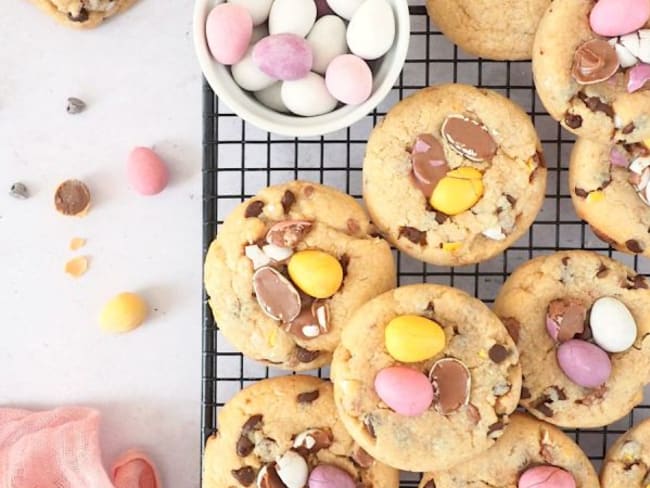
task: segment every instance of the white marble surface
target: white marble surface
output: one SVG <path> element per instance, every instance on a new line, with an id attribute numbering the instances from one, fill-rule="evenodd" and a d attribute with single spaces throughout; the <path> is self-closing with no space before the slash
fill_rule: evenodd
<path id="1" fill-rule="evenodd" d="M 103 414 L 102 438 L 106 465 L 123 450 L 134 445 L 147 451 L 158 464 L 166 487 L 195 487 L 199 486 L 201 240 L 201 80 L 191 41 L 192 0 L 159 1 L 140 0 L 132 10 L 93 31 L 80 32 L 61 27 L 25 0 L 0 2 L 0 270 L 0 405 L 40 408 L 77 404 L 97 407 Z M 125 181 L 125 160 L 134 145 L 152 145 L 170 163 L 172 185 L 160 196 L 148 198 L 135 195 Z M 151 319 L 138 331 L 115 338 L 99 331 L 97 316 L 104 301 L 123 289 L 142 292 L 152 307 Z M 84 220 L 61 217 L 53 210 L 52 195 L 60 180 L 80 177 L 89 183 L 95 201 L 91 212 Z M 87 237 L 88 245 L 80 252 L 92 258 L 88 275 L 73 281 L 62 272 L 65 261 L 74 255 L 67 248 L 71 237 Z M 34 196 L 19 202 L 7 196 L 7 190 L 14 181 L 25 181 Z M 71 117 L 65 110 L 67 96 L 77 96 L 88 102 L 87 112 Z"/>

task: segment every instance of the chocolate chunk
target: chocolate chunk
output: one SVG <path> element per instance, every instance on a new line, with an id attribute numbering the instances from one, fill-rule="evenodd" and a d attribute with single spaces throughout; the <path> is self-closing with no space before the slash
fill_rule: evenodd
<path id="1" fill-rule="evenodd" d="M 312 185 L 308 185 L 304 187 L 303 191 L 304 195 L 308 198 L 312 196 L 315 190 L 315 189 Z"/>
<path id="2" fill-rule="evenodd" d="M 547 321 L 546 326 L 549 333 L 554 339 L 561 343 L 565 342 L 584 332 L 586 318 L 587 316 L 587 307 L 579 301 L 574 299 L 557 299 L 550 302 L 547 311 Z"/>
<path id="3" fill-rule="evenodd" d="M 471 387 L 471 375 L 467 367 L 460 361 L 454 358 L 444 358 L 437 361 L 430 370 L 429 378 L 432 383 L 434 392 L 433 404 L 435 409 L 443 415 L 447 415 L 456 411 L 463 406 L 467 405 L 469 399 Z"/>
<path id="4" fill-rule="evenodd" d="M 348 233 L 354 235 L 359 233 L 361 228 L 360 229 L 360 225 L 356 219 L 349 218 L 346 223 Z"/>
<path id="5" fill-rule="evenodd" d="M 56 210 L 64 215 L 71 216 L 83 215 L 90 205 L 91 197 L 89 189 L 82 181 L 76 180 L 67 180 L 60 184 L 55 193 L 54 201 Z"/>
<path id="6" fill-rule="evenodd" d="M 339 263 L 341 264 L 344 280 L 347 275 L 349 263 L 350 263 L 350 259 L 349 255 L 345 254 L 344 254 L 339 257 Z"/>
<path id="7" fill-rule="evenodd" d="M 319 398 L 319 390 L 313 390 L 315 391 L 301 393 L 297 397 L 297 402 L 300 404 L 310 404 Z"/>
<path id="8" fill-rule="evenodd" d="M 510 351 L 504 346 L 500 344 L 494 344 L 490 349 L 488 353 L 489 356 L 492 361 L 498 364 L 502 362 L 510 355 Z"/>
<path id="9" fill-rule="evenodd" d="M 277 270 L 269 266 L 264 266 L 256 271 L 253 276 L 253 289 L 259 305 L 265 314 L 274 319 L 289 323 L 298 317 L 301 311 L 302 305 L 300 295 L 292 283 Z"/>
<path id="10" fill-rule="evenodd" d="M 507 194 L 505 194 L 505 197 L 506 199 L 510 204 L 513 208 L 516 205 L 517 201 L 517 199 L 511 195 Z"/>
<path id="11" fill-rule="evenodd" d="M 645 277 L 641 275 L 635 275 L 632 280 L 632 284 L 631 289 L 648 289 L 648 285 L 647 281 Z"/>
<path id="12" fill-rule="evenodd" d="M 376 438 L 376 433 L 372 418 L 371 416 L 367 416 L 363 419 L 363 423 L 364 427 L 368 433 L 372 438 Z"/>
<path id="13" fill-rule="evenodd" d="M 601 263 L 601 264 L 598 271 L 597 270 L 596 277 L 598 278 L 602 278 L 606 277 L 609 272 L 609 269 L 605 264 Z"/>
<path id="14" fill-rule="evenodd" d="M 490 134 L 486 126 L 479 121 L 471 119 L 462 115 L 450 115 L 443 122 L 441 129 L 441 133 L 454 151 L 470 160 L 478 162 L 489 160 L 496 154 L 498 147 L 496 143 Z"/>
<path id="15" fill-rule="evenodd" d="M 606 385 L 602 385 L 592 390 L 589 394 L 584 397 L 580 399 L 575 400 L 575 404 L 581 404 L 587 406 L 591 406 L 597 403 L 602 400 L 608 391 L 608 387 Z"/>
<path id="16" fill-rule="evenodd" d="M 570 257 L 566 256 L 564 257 L 563 257 L 561 261 L 564 266 L 567 266 L 570 260 Z"/>
<path id="17" fill-rule="evenodd" d="M 576 129 L 580 128 L 582 125 L 583 120 L 581 116 L 577 114 L 573 114 L 567 113 L 565 116 L 565 123 L 569 128 Z"/>
<path id="18" fill-rule="evenodd" d="M 547 395 L 542 395 L 531 407 L 544 415 L 544 416 L 549 417 L 553 417 L 554 413 L 548 403 L 552 401 Z"/>
<path id="19" fill-rule="evenodd" d="M 436 487 L 435 483 L 433 479 L 431 479 L 425 484 L 423 488 L 436 488 Z"/>
<path id="20" fill-rule="evenodd" d="M 489 426 L 488 429 L 487 433 L 487 437 L 494 439 L 495 439 L 501 435 L 503 430 L 505 426 L 503 422 L 501 421 L 497 421 Z"/>
<path id="21" fill-rule="evenodd" d="M 237 455 L 241 457 L 245 457 L 252 453 L 254 449 L 255 445 L 247 436 L 241 435 L 236 444 L 236 449 Z"/>
<path id="22" fill-rule="evenodd" d="M 635 126 L 634 122 L 630 122 L 621 130 L 622 134 L 628 135 L 629 134 L 633 132 L 635 128 Z"/>
<path id="23" fill-rule="evenodd" d="M 642 246 L 637 240 L 631 239 L 626 241 L 625 245 L 626 245 L 627 249 L 633 253 L 638 254 L 643 253 L 644 250 Z"/>
<path id="24" fill-rule="evenodd" d="M 318 325 L 317 320 L 312 311 L 312 308 L 304 303 L 302 309 L 299 315 L 293 320 L 284 326 L 284 330 L 295 336 L 302 340 L 310 340 L 320 336 L 322 331 Z"/>
<path id="25" fill-rule="evenodd" d="M 530 391 L 527 387 L 523 386 L 522 386 L 520 399 L 528 399 L 532 396 Z"/>
<path id="26" fill-rule="evenodd" d="M 314 223 L 304 220 L 285 220 L 277 223 L 271 226 L 266 235 L 266 241 L 271 244 L 281 247 L 290 248 L 295 248 L 305 237 L 312 229 Z"/>
<path id="27" fill-rule="evenodd" d="M 575 187 L 574 190 L 575 195 L 581 198 L 585 198 L 588 196 L 589 192 L 581 188 L 577 187 Z"/>
<path id="28" fill-rule="evenodd" d="M 231 470 L 232 476 L 243 486 L 247 487 L 251 485 L 255 480 L 256 473 L 252 467 L 248 466 L 245 466 L 236 470 Z"/>
<path id="29" fill-rule="evenodd" d="M 258 217 L 262 212 L 265 204 L 261 201 L 258 200 L 251 202 L 248 206 L 245 211 L 245 218 L 249 218 Z"/>
<path id="30" fill-rule="evenodd" d="M 435 312 L 435 306 L 433 301 L 429 301 L 429 302 L 425 310 L 426 313 L 430 315 L 433 315 Z"/>
<path id="31" fill-rule="evenodd" d="M 596 38 L 585 42 L 575 51 L 572 71 L 572 75 L 577 82 L 584 85 L 588 85 L 602 82 L 608 79 L 614 75 L 620 66 L 616 50 L 605 40 Z"/>
<path id="32" fill-rule="evenodd" d="M 72 13 L 68 13 L 68 17 L 71 21 L 76 22 L 84 22 L 88 20 L 89 18 L 89 14 L 88 10 L 84 7 L 82 7 L 79 12 L 78 14 L 74 15 Z"/>
<path id="33" fill-rule="evenodd" d="M 313 351 L 305 349 L 299 346 L 296 346 L 296 356 L 299 362 L 304 363 L 309 363 L 315 360 L 320 355 L 320 351 Z"/>
<path id="34" fill-rule="evenodd" d="M 351 459 L 355 465 L 361 468 L 366 469 L 370 468 L 374 463 L 375 459 L 371 456 L 359 445 L 355 445 L 355 446 L 350 456 Z"/>
<path id="35" fill-rule="evenodd" d="M 436 222 L 441 225 L 445 223 L 449 218 L 449 216 L 441 212 L 437 211 L 436 210 L 435 218 Z"/>
<path id="36" fill-rule="evenodd" d="M 263 415 L 258 414 L 252 416 L 246 421 L 242 427 L 242 433 L 246 434 L 252 431 L 260 429 L 263 421 Z"/>
<path id="37" fill-rule="evenodd" d="M 295 436 L 293 443 L 293 448 L 304 457 L 316 453 L 321 450 L 329 448 L 332 444 L 333 440 L 333 435 L 330 429 L 309 429 Z"/>
<path id="38" fill-rule="evenodd" d="M 293 192 L 289 190 L 286 190 L 281 200 L 281 204 L 283 208 L 284 213 L 287 214 L 289 213 L 292 206 L 295 202 L 296 200 L 295 196 Z"/>
<path id="39" fill-rule="evenodd" d="M 283 482 L 279 476 L 277 472 L 277 464 L 274 462 L 263 466 L 260 470 L 258 485 L 259 488 L 286 488 L 286 486 Z"/>
<path id="40" fill-rule="evenodd" d="M 598 97 L 589 97 L 583 93 L 578 93 L 578 98 L 594 113 L 599 111 L 604 113 L 610 117 L 613 118 L 615 114 L 611 105 L 605 103 Z"/>
<path id="41" fill-rule="evenodd" d="M 410 241 L 415 244 L 418 244 L 422 246 L 426 246 L 427 242 L 426 232 L 421 231 L 415 228 L 406 226 L 402 226 L 399 230 L 398 238 L 406 237 Z"/>
<path id="42" fill-rule="evenodd" d="M 510 317 L 501 319 L 507 330 L 516 345 L 518 343 L 520 335 L 521 324 L 517 319 Z"/>

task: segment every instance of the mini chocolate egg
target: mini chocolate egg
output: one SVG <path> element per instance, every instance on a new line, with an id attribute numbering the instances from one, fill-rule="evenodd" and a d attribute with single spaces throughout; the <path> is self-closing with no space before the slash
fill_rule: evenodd
<path id="1" fill-rule="evenodd" d="M 576 481 L 572 474 L 562 469 L 555 466 L 545 465 L 539 465 L 526 470 L 521 476 L 518 482 L 518 488 L 576 488 Z"/>
<path id="2" fill-rule="evenodd" d="M 356 11 L 365 0 L 326 0 L 332 10 L 338 15 L 342 17 L 347 20 L 350 20 Z"/>
<path id="3" fill-rule="evenodd" d="M 313 28 L 307 37 L 307 40 L 312 49 L 313 55 L 313 64 L 312 71 L 316 72 L 320 74 L 325 74 L 329 64 L 334 58 L 347 52 L 346 30 L 346 26 L 343 20 L 335 15 L 329 15 L 321 18 L 316 22 Z"/>
<path id="4" fill-rule="evenodd" d="M 329 464 L 318 464 L 312 471 L 309 477 L 308 484 L 308 488 L 356 488 L 357 484 L 353 478 L 344 470 L 336 466 Z"/>
<path id="5" fill-rule="evenodd" d="M 228 2 L 239 5 L 247 9 L 251 16 L 254 24 L 257 26 L 263 24 L 268 19 L 273 0 L 228 0 Z"/>
<path id="6" fill-rule="evenodd" d="M 593 337 L 595 342 L 606 351 L 615 353 L 625 351 L 633 345 L 637 336 L 637 326 L 634 318 L 628 308 L 620 301 L 612 297 L 602 297 L 594 302 L 590 315 L 590 324 Z"/>
<path id="7" fill-rule="evenodd" d="M 252 52 L 253 60 L 260 70 L 276 80 L 297 80 L 303 78 L 310 72 L 313 62 L 312 50 L 308 42 L 303 38 L 294 34 L 276 34 L 267 37 L 259 41 L 253 48 Z"/>
<path id="8" fill-rule="evenodd" d="M 599 0 L 595 5 L 591 11 L 589 19 L 592 30 L 597 34 L 608 37 L 614 37 L 627 34 L 635 31 L 643 27 L 650 18 L 650 1 L 646 0 Z"/>
<path id="9" fill-rule="evenodd" d="M 269 17 L 269 31 L 271 35 L 278 34 L 289 33 L 304 37 L 310 32 L 315 22 L 317 14 L 316 3 L 312 0 L 275 0 L 272 5 Z"/>
<path id="10" fill-rule="evenodd" d="M 234 80 L 242 89 L 250 91 L 257 91 L 262 90 L 274 84 L 278 80 L 263 72 L 254 61 L 251 48 L 247 52 L 243 59 L 231 67 L 231 72 Z"/>
<path id="11" fill-rule="evenodd" d="M 382 369 L 375 378 L 374 385 L 376 392 L 380 399 L 398 414 L 406 416 L 416 416 L 421 414 L 430 407 L 434 396 L 433 387 L 426 375 L 414 369 L 402 366 L 395 366 Z"/>
<path id="12" fill-rule="evenodd" d="M 610 378 L 612 367 L 611 362 L 607 353 L 597 346 L 593 344 L 582 340 L 573 339 L 561 344 L 557 350 L 557 359 L 560 367 L 565 374 L 571 381 L 580 386 L 587 388 L 595 388 L 604 384 Z"/>
<path id="13" fill-rule="evenodd" d="M 282 100 L 281 92 L 282 86 L 282 82 L 277 82 L 272 85 L 262 90 L 255 92 L 254 95 L 257 100 L 267 107 L 278 112 L 285 113 L 290 111 L 288 109 Z"/>
<path id="14" fill-rule="evenodd" d="M 163 191 L 167 185 L 169 180 L 169 172 L 163 160 L 152 150 L 146 147 L 135 147 L 128 156 L 127 167 L 127 174 L 130 185 L 140 194 L 148 196 L 155 195 Z"/>
<path id="15" fill-rule="evenodd" d="M 289 110 L 295 114 L 303 116 L 315 116 L 324 114 L 330 112 L 336 108 L 337 104 L 337 100 L 328 92 L 324 78 L 316 73 L 310 72 L 307 76 L 299 80 L 283 82 L 281 92 L 282 100 Z"/>
<path id="16" fill-rule="evenodd" d="M 251 15 L 244 7 L 230 3 L 223 3 L 214 7 L 207 17 L 206 24 L 206 38 L 209 49 L 216 61 L 225 65 L 233 65 L 243 58 L 250 43 L 253 29 L 253 21 Z"/>
<path id="17" fill-rule="evenodd" d="M 335 58 L 328 66 L 326 74 L 326 84 L 328 89 L 333 96 L 340 101 L 346 104 L 353 105 L 357 105 L 366 101 L 372 93 L 373 83 L 373 78 L 372 73 L 366 62 L 358 56 L 349 54 L 345 54 Z"/>
<path id="18" fill-rule="evenodd" d="M 394 43 L 396 32 L 394 11 L 387 0 L 365 0 L 355 12 L 350 21 L 347 32 L 347 42 L 351 52 L 364 59 L 369 60 L 377 59 L 387 53 Z"/>

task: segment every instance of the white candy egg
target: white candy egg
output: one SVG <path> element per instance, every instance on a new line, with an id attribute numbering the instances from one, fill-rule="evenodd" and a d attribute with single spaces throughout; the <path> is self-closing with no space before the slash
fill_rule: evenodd
<path id="1" fill-rule="evenodd" d="M 317 12 L 316 5 L 314 0 L 275 0 L 272 5 L 269 17 L 269 31 L 271 35 L 285 33 L 290 33 L 305 37 L 310 31 L 315 23 Z"/>
<path id="2" fill-rule="evenodd" d="M 296 452 L 289 450 L 276 459 L 276 469 L 278 476 L 287 488 L 303 488 L 307 483 L 309 472 L 308 466 L 304 458 Z"/>
<path id="3" fill-rule="evenodd" d="M 234 81 L 242 88 L 249 91 L 258 91 L 268 87 L 275 83 L 277 81 L 260 70 L 253 61 L 252 56 L 252 48 L 249 49 L 242 60 L 231 67 L 231 70 Z"/>
<path id="4" fill-rule="evenodd" d="M 363 2 L 365 0 L 326 0 L 331 9 L 338 15 L 348 20 L 350 20 L 355 12 Z"/>
<path id="5" fill-rule="evenodd" d="M 315 116 L 330 112 L 337 106 L 337 100 L 328 92 L 324 78 L 316 73 L 310 72 L 306 77 L 299 80 L 283 82 L 281 93 L 283 102 L 291 112 L 303 116 Z"/>
<path id="6" fill-rule="evenodd" d="M 228 0 L 229 3 L 237 4 L 247 9 L 251 15 L 254 25 L 259 25 L 264 23 L 268 18 L 273 0 Z"/>
<path id="7" fill-rule="evenodd" d="M 289 111 L 288 109 L 282 100 L 281 92 L 282 86 L 282 82 L 277 82 L 267 88 L 254 93 L 255 98 L 261 103 L 267 107 L 278 112 L 285 113 Z"/>
<path id="8" fill-rule="evenodd" d="M 312 70 L 321 74 L 325 73 L 330 62 L 336 57 L 347 52 L 346 29 L 346 25 L 342 19 L 333 15 L 329 15 L 321 18 L 316 22 L 306 39 L 312 48 L 313 56 L 313 61 Z"/>
<path id="9" fill-rule="evenodd" d="M 614 353 L 625 351 L 631 347 L 636 339 L 637 335 L 637 326 L 633 316 L 627 307 L 620 301 L 612 297 L 602 297 L 594 302 L 591 310 L 590 319 L 590 324 L 594 340 L 603 350 Z"/>
<path id="10" fill-rule="evenodd" d="M 392 47 L 395 37 L 395 17 L 391 5 L 385 0 L 365 0 L 354 14 L 348 26 L 347 35 L 347 42 L 351 52 L 362 58 L 369 60 L 377 59 L 385 54 Z"/>

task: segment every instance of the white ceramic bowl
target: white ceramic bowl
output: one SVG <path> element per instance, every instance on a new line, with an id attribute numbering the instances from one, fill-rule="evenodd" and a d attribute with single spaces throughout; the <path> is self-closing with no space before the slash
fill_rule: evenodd
<path id="1" fill-rule="evenodd" d="M 375 69 L 373 91 L 369 99 L 361 105 L 353 106 L 345 106 L 327 114 L 311 117 L 302 117 L 279 113 L 267 108 L 235 83 L 228 68 L 216 62 L 209 53 L 205 33 L 206 18 L 212 8 L 223 0 L 196 0 L 194 12 L 194 40 L 195 48 L 202 71 L 209 84 L 222 101 L 244 120 L 267 131 L 293 137 L 302 137 L 322 135 L 348 127 L 361 119 L 377 107 L 390 91 L 402 70 L 407 55 L 410 33 L 410 20 L 407 0 L 388 0 L 393 7 L 396 19 L 396 38 L 392 47 Z"/>

